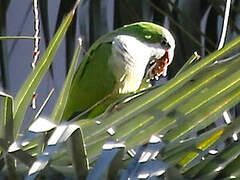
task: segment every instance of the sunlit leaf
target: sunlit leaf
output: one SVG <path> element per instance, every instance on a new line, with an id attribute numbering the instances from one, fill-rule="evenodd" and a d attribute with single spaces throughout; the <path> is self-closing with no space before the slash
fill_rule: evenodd
<path id="1" fill-rule="evenodd" d="M 72 10 L 64 20 L 62 24 L 56 33 L 42 57 L 36 67 L 28 77 L 22 86 L 18 93 L 16 97 L 14 111 L 14 131 L 15 137 L 17 132 L 18 132 L 23 120 L 26 110 L 29 105 L 32 98 L 32 95 L 37 88 L 41 81 L 41 80 L 47 71 L 53 59 L 62 39 L 63 39 L 65 33 L 73 17 L 74 13 Z"/>
<path id="2" fill-rule="evenodd" d="M 52 114 L 52 118 L 51 116 L 52 121 L 56 122 L 57 123 L 61 122 L 63 114 L 64 111 L 63 111 L 66 105 L 66 104 L 70 90 L 71 85 L 74 75 L 74 74 L 76 70 L 77 64 L 79 57 L 80 51 L 81 53 L 81 48 L 82 44 L 80 38 L 79 41 L 73 57 L 69 71 L 63 87 L 61 92 L 59 96 Z"/>

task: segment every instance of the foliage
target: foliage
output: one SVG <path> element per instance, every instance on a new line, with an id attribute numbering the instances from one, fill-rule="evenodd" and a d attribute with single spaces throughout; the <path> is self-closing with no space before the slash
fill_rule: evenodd
<path id="1" fill-rule="evenodd" d="M 35 179 L 39 177 L 43 179 L 68 178 L 89 179 L 170 179 L 236 179 L 240 177 L 239 169 L 240 149 L 238 137 L 240 126 L 239 110 L 236 106 L 240 101 L 240 54 L 233 53 L 240 49 L 240 37 L 235 38 L 234 35 L 239 33 L 237 21 L 239 17 L 239 1 L 233 1 L 229 21 L 227 41 L 231 41 L 222 48 L 217 49 L 222 29 L 218 19 L 224 16 L 225 1 L 196 1 L 185 0 L 179 1 L 128 0 L 102 1 L 70 1 L 62 0 L 60 4 L 55 35 L 50 39 L 47 9 L 47 1 L 41 0 L 40 8 L 45 41 L 48 46 L 43 55 L 18 92 L 16 97 L 0 92 L 1 107 L 0 116 L 0 145 L 1 155 L 0 162 L 1 178 L 7 177 L 11 179 Z M 78 35 L 76 29 L 78 21 L 84 45 L 86 48 L 101 35 L 125 24 L 144 20 L 166 25 L 174 32 L 177 42 L 176 56 L 168 76 L 170 80 L 138 93 L 130 96 L 115 103 L 108 108 L 104 114 L 94 119 L 81 119 L 77 118 L 67 122 L 60 122 L 71 82 L 76 68 L 82 46 L 79 41 L 75 49 L 75 42 Z M 50 119 L 39 117 L 42 107 L 32 119 L 30 126 L 24 127 L 24 133 L 20 134 L 20 129 L 25 119 L 28 107 L 31 102 L 32 95 L 36 90 L 51 64 L 51 63 L 66 32 L 66 56 L 68 71 L 66 79 Z M 34 38 L 27 36 L 5 36 L 5 18 L 0 18 L 0 49 L 2 86 L 7 90 L 6 51 L 3 47 L 6 40 L 13 39 Z M 226 123 L 220 118 L 223 112 L 232 108 L 232 123 Z M 6 11 L 0 11 L 2 17 L 6 16 L 9 1 L 0 1 L 0 8 L 3 4 Z M 201 59 L 191 54 L 195 51 L 201 52 Z M 82 17 L 87 8 L 89 15 Z M 108 17 L 114 14 L 114 19 Z"/>

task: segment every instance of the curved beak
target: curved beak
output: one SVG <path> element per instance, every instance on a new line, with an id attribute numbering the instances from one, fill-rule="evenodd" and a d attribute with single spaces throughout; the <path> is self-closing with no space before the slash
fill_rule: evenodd
<path id="1" fill-rule="evenodd" d="M 154 60 L 151 60 L 146 70 L 145 77 L 147 77 L 149 79 L 153 79 L 158 80 L 162 77 L 165 77 L 167 74 L 167 69 L 168 65 L 170 65 L 173 59 L 174 53 L 174 49 L 169 48 L 171 49 L 166 50 L 164 55 L 160 58 L 159 59 L 155 58 L 152 59 Z"/>

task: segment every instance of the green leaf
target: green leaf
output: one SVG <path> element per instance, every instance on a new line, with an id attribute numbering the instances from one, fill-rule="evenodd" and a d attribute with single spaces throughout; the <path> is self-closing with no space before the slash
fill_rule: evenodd
<path id="1" fill-rule="evenodd" d="M 70 60 L 73 58 L 74 54 L 74 49 L 76 41 L 76 28 L 77 18 L 76 14 L 75 14 L 71 24 L 70 25 L 70 26 L 67 32 L 66 33 L 66 71 L 67 69 L 66 74 L 69 70 L 71 62 Z"/>
<path id="2" fill-rule="evenodd" d="M 236 120 L 235 118 L 231 124 L 226 126 L 223 128 L 216 128 L 214 129 L 219 129 L 213 133 L 208 137 L 201 142 L 200 141 L 197 145 L 196 143 L 196 147 L 195 152 L 194 150 L 182 158 L 183 159 L 178 162 L 178 165 L 182 166 L 187 166 L 185 169 L 185 167 L 180 171 L 185 172 L 188 168 L 189 170 L 189 164 L 194 160 L 192 159 L 200 158 L 202 157 L 204 150 L 206 155 L 207 152 L 205 151 L 211 147 L 213 149 L 218 145 L 223 142 L 234 133 L 238 133 L 240 130 L 240 126 L 239 121 L 240 123 L 240 118 L 237 118 Z M 197 152 L 196 150 L 198 150 Z M 199 153 L 199 149 L 200 151 Z M 190 166 L 192 166 L 191 164 Z"/>
<path id="3" fill-rule="evenodd" d="M 117 28 L 122 26 L 128 24 L 142 20 L 141 19 L 141 11 L 143 6 L 143 2 L 141 1 L 136 0 L 128 1 L 117 0 L 115 1 L 114 18 L 114 28 Z M 96 14 L 96 16 L 98 15 L 100 14 Z"/>
<path id="4" fill-rule="evenodd" d="M 0 40 L 6 40 L 19 39 L 28 39 L 32 40 L 35 38 L 31 36 L 0 36 Z"/>
<path id="5" fill-rule="evenodd" d="M 45 46 L 49 46 L 48 45 L 50 41 L 50 34 L 49 25 L 48 10 L 48 1 L 46 0 L 42 0 L 40 1 L 39 2 L 40 14 L 42 22 L 43 34 L 44 34 Z"/>
<path id="6" fill-rule="evenodd" d="M 196 53 L 198 52 L 194 52 L 194 53 L 187 61 L 181 68 L 177 73 L 176 76 L 177 76 L 182 72 L 183 72 L 190 67 L 196 63 L 200 58 L 200 56 Z"/>
<path id="7" fill-rule="evenodd" d="M 9 84 L 8 75 L 8 66 L 7 51 L 7 47 L 5 43 L 1 41 L 0 42 L 0 61 L 1 75 L 2 85 L 4 89 L 8 89 Z M 0 1 L 0 36 L 5 36 L 6 34 L 7 16 L 7 12 L 9 5 L 11 1 L 11 0 Z"/>
<path id="8" fill-rule="evenodd" d="M 123 156 L 124 149 L 124 145 L 121 143 L 120 143 L 113 141 L 109 141 L 104 144 L 102 153 L 101 154 L 96 163 L 94 168 L 90 171 L 87 177 L 87 180 L 103 179 L 105 180 L 109 179 L 113 179 L 117 174 L 117 170 L 118 168 L 121 164 L 121 160 Z"/>
<path id="9" fill-rule="evenodd" d="M 39 154 L 37 158 L 31 166 L 29 170 L 28 176 L 27 179 L 35 179 L 39 174 L 40 173 L 45 170 L 45 168 L 56 153 L 62 148 L 65 143 L 74 132 L 79 130 L 79 126 L 68 122 L 69 123 L 63 123 L 56 127 L 56 128 L 48 140 L 47 144 L 44 150 L 41 154 Z"/>
<path id="10" fill-rule="evenodd" d="M 13 100 L 12 96 L 9 95 L 2 92 L 0 92 L 1 106 L 1 115 L 0 128 L 1 128 L 0 132 L 0 136 L 1 138 L 5 138 L 10 144 L 13 140 Z"/>
<path id="11" fill-rule="evenodd" d="M 76 70 L 77 66 L 78 59 L 81 51 L 81 47 L 82 45 L 79 39 L 79 42 L 75 51 L 70 68 L 68 74 L 61 92 L 59 96 L 53 111 L 51 118 L 51 120 L 57 123 L 61 122 L 63 113 L 65 108 L 66 104 L 69 94 L 72 81 Z"/>
<path id="12" fill-rule="evenodd" d="M 222 152 L 216 156 L 213 160 L 206 164 L 204 168 L 195 176 L 195 178 L 206 179 L 212 179 L 219 174 L 221 170 L 225 167 L 231 162 L 237 158 L 240 154 L 240 147 L 239 143 L 235 142 L 236 143 L 233 143 Z"/>
<path id="13" fill-rule="evenodd" d="M 240 177 L 240 170 L 239 172 L 240 166 L 240 156 L 238 156 L 238 157 L 226 166 L 219 174 L 216 178 L 217 179 L 223 178 L 228 179 L 226 178 L 230 179 L 234 177 L 236 177 L 236 179 Z"/>
<path id="14" fill-rule="evenodd" d="M 87 176 L 89 168 L 89 166 L 86 149 L 85 146 L 84 138 L 83 137 L 81 128 L 80 127 L 71 135 L 70 140 L 69 147 L 71 154 L 72 158 L 72 162 L 75 172 L 76 176 L 77 174 L 78 179 L 85 179 Z"/>
<path id="15" fill-rule="evenodd" d="M 169 167 L 171 168 L 167 169 L 166 176 L 166 180 L 186 180 L 180 173 L 180 172 L 177 168 L 173 167 Z"/>
<path id="16" fill-rule="evenodd" d="M 34 162 L 34 158 L 32 156 L 25 152 L 21 150 L 21 149 L 15 152 L 9 152 L 8 149 L 8 145 L 9 145 L 7 141 L 1 138 L 0 139 L 0 149 L 5 152 L 8 152 L 8 156 L 9 155 L 15 159 L 19 160 L 20 162 L 29 167 L 30 167 L 33 162 Z"/>
<path id="17" fill-rule="evenodd" d="M 165 136 L 165 140 L 169 140 L 171 142 L 184 135 L 192 130 L 197 127 L 197 131 L 209 125 L 213 122 L 220 116 L 223 111 L 232 107 L 238 103 L 240 102 L 239 91 L 240 87 L 239 87 L 231 91 L 225 96 L 216 100 L 213 100 L 208 103 L 206 103 L 203 107 L 199 108 L 196 112 L 191 113 L 190 115 L 186 117 L 182 123 L 182 126 L 177 126 L 179 127 L 174 129 Z M 176 135 L 175 136 L 174 131 L 176 131 Z"/>
<path id="18" fill-rule="evenodd" d="M 3 138 L 9 143 L 13 142 L 13 110 L 13 99 L 10 95 L 0 92 L 1 106 L 1 114 L 0 123 L 1 133 L 5 133 L 3 134 L 1 134 L 0 137 Z M 8 155 L 5 156 L 6 163 L 9 174 L 9 178 L 15 178 L 16 180 L 16 172 L 14 159 Z"/>
<path id="19" fill-rule="evenodd" d="M 73 51 L 75 46 L 76 32 L 76 27 L 77 17 L 78 16 L 74 15 L 73 19 L 66 33 L 66 71 L 67 73 L 70 66 L 71 61 L 70 61 L 73 57 L 74 52 Z M 62 20 L 67 13 L 72 9 L 74 5 L 76 0 L 61 0 L 58 12 L 58 15 L 56 23 L 56 29 L 58 28 Z"/>
<path id="20" fill-rule="evenodd" d="M 65 33 L 72 19 L 74 14 L 74 10 L 72 10 L 64 20 L 56 33 L 50 43 L 44 54 L 35 68 L 28 77 L 17 94 L 15 102 L 14 113 L 14 122 L 15 124 L 14 129 L 14 133 L 15 137 L 17 133 L 18 132 L 24 118 L 24 116 L 32 98 L 32 95 L 36 90 L 41 81 L 48 69 L 53 59 L 62 39 L 63 39 Z"/>

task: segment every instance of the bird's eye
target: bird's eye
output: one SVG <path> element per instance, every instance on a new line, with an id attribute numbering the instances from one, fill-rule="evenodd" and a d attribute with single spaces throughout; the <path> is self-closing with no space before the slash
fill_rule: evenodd
<path id="1" fill-rule="evenodd" d="M 164 38 L 161 42 L 161 44 L 165 46 L 167 43 L 165 39 Z"/>
<path id="2" fill-rule="evenodd" d="M 170 46 L 166 39 L 165 38 L 160 42 L 162 47 L 169 48 L 170 48 Z"/>

